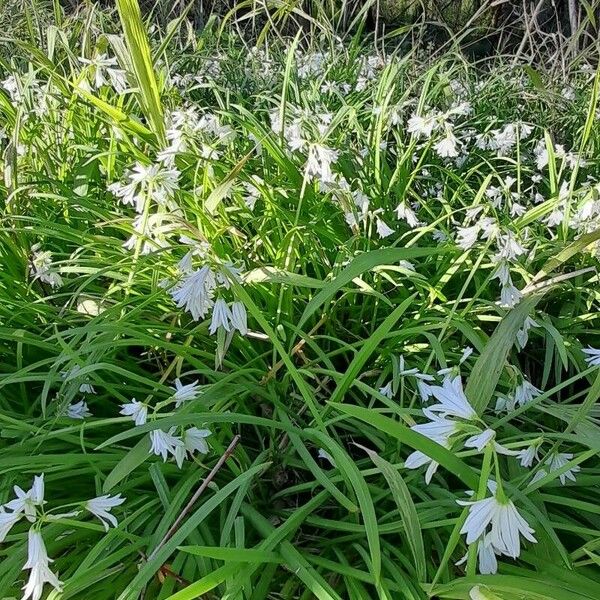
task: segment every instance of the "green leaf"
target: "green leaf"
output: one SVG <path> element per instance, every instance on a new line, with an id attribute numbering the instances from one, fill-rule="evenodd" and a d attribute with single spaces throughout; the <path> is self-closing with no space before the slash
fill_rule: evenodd
<path id="1" fill-rule="evenodd" d="M 465 395 L 478 414 L 482 414 L 492 399 L 509 353 L 515 342 L 518 330 L 523 326 L 525 320 L 542 297 L 537 295 L 527 298 L 523 298 L 520 303 L 506 314 L 486 344 L 483 351 L 477 360 L 468 380 L 465 390 Z"/>
<path id="2" fill-rule="evenodd" d="M 202 556 L 218 560 L 234 562 L 274 563 L 282 563 L 282 558 L 277 553 L 254 549 L 222 547 L 200 546 L 180 546 L 179 550 L 193 555 Z"/>
<path id="3" fill-rule="evenodd" d="M 346 285 L 363 273 L 376 267 L 405 260 L 434 255 L 442 251 L 438 248 L 388 248 L 371 251 L 361 254 L 355 258 L 330 282 L 313 298 L 308 303 L 298 324 L 299 331 L 309 318 L 324 304 Z"/>
<path id="4" fill-rule="evenodd" d="M 367 453 L 369 457 L 385 478 L 398 508 L 406 532 L 407 540 L 411 550 L 415 564 L 416 575 L 421 582 L 426 580 L 426 564 L 423 540 L 417 512 L 409 490 L 400 473 L 387 461 L 375 452 L 361 445 L 356 444 Z"/>
<path id="5" fill-rule="evenodd" d="M 166 143 L 164 121 L 162 105 L 149 44 L 139 5 L 137 0 L 116 0 L 117 7 L 123 30 L 125 41 L 138 85 L 138 91 L 137 96 L 142 109 L 160 143 Z"/>
<path id="6" fill-rule="evenodd" d="M 144 436 L 136 445 L 123 456 L 107 477 L 102 488 L 104 493 L 108 493 L 112 489 L 150 457 L 150 440 L 148 436 Z"/>
<path id="7" fill-rule="evenodd" d="M 369 338 L 365 342 L 348 367 L 345 373 L 332 394 L 329 402 L 334 403 L 343 401 L 344 395 L 355 381 L 368 359 L 413 301 L 416 295 L 413 295 L 406 299 L 390 313 Z"/>
<path id="8" fill-rule="evenodd" d="M 468 488 L 473 490 L 477 489 L 479 478 L 475 471 L 455 455 L 456 454 L 406 426 L 385 416 L 380 414 L 374 410 L 352 405 L 338 404 L 332 404 L 333 408 L 343 413 L 356 418 L 372 426 L 379 431 L 386 433 L 406 444 L 415 450 L 421 451 L 458 477 Z"/>

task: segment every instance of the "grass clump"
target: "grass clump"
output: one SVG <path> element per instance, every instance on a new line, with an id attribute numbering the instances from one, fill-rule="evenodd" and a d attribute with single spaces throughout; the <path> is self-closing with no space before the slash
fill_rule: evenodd
<path id="1" fill-rule="evenodd" d="M 0 590 L 29 598 L 197 598 L 489 598 L 590 599 L 600 597 L 598 498 L 598 242 L 600 238 L 598 72 L 583 57 L 560 79 L 502 56 L 474 65 L 452 50 L 431 62 L 418 52 L 384 51 L 365 37 L 338 42 L 334 37 L 282 38 L 273 30 L 255 46 L 214 21 L 197 37 L 182 22 L 149 34 L 134 0 L 118 1 L 119 23 L 94 11 L 56 25 L 37 45 L 18 39 L 19 52 L 3 61 L 0 112 L 2 135 L 0 326 L 2 443 Z"/>

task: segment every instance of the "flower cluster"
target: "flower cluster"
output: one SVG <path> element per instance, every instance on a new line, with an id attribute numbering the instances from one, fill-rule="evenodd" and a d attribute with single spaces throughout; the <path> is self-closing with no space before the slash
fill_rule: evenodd
<path id="1" fill-rule="evenodd" d="M 28 535 L 28 558 L 22 570 L 29 570 L 29 578 L 23 588 L 24 592 L 22 600 L 40 600 L 46 582 L 58 591 L 62 591 L 62 584 L 57 575 L 51 570 L 50 565 L 53 561 L 48 556 L 42 533 L 43 524 L 50 522 L 57 522 L 80 515 L 82 509 L 97 517 L 102 523 L 107 532 L 110 524 L 115 527 L 119 524 L 110 510 L 126 501 L 119 495 L 113 496 L 107 495 L 101 496 L 80 504 L 80 508 L 66 512 L 61 512 L 65 507 L 46 508 L 44 474 L 34 477 L 32 486 L 27 492 L 15 484 L 14 488 L 15 498 L 0 507 L 0 543 L 4 542 L 11 528 L 24 518 L 30 525 Z"/>
<path id="2" fill-rule="evenodd" d="M 196 427 L 184 428 L 171 427 L 168 431 L 158 428 L 154 429 L 149 433 L 150 443 L 150 453 L 160 456 L 165 462 L 169 455 L 173 456 L 178 467 L 182 468 L 185 458 L 192 458 L 195 452 L 206 454 L 210 451 L 206 439 L 213 433 L 207 429 L 200 429 Z M 147 422 L 149 409 L 153 409 L 150 415 L 152 420 L 158 419 L 160 409 L 173 405 L 176 410 L 186 403 L 199 397 L 202 392 L 197 381 L 188 384 L 184 384 L 176 378 L 171 396 L 164 401 L 150 407 L 147 402 L 138 401 L 134 398 L 129 402 L 122 405 L 120 414 L 131 418 L 137 427 L 143 425 Z"/>

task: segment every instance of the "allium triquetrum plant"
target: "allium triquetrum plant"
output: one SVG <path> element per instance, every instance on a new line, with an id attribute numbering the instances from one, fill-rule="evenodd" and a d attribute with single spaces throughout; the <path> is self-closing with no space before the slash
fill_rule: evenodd
<path id="1" fill-rule="evenodd" d="M 420 51 L 381 50 L 366 35 L 341 42 L 315 28 L 314 35 L 289 39 L 271 30 L 255 47 L 229 26 L 212 22 L 198 34 L 181 19 L 165 31 L 146 27 L 135 0 L 118 0 L 118 21 L 94 8 L 52 26 L 37 40 L 13 39 L 17 51 L 1 65 L 0 114 L 1 147 L 0 396 L 0 589 L 4 597 L 114 599 L 271 598 L 584 600 L 600 598 L 600 532 L 598 266 L 600 231 L 600 133 L 597 58 L 575 60 L 563 81 L 503 56 L 472 65 L 455 50 L 431 61 Z"/>

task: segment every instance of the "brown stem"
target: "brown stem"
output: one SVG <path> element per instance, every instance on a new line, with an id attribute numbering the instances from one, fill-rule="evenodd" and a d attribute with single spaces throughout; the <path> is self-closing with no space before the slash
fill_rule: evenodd
<path id="1" fill-rule="evenodd" d="M 231 442 L 225 451 L 214 466 L 208 475 L 202 482 L 196 491 L 162 539 L 150 555 L 148 560 L 151 560 L 178 530 L 186 516 L 190 511 L 198 499 L 208 486 L 217 473 L 234 451 L 241 438 L 241 435 L 236 435 Z"/>

